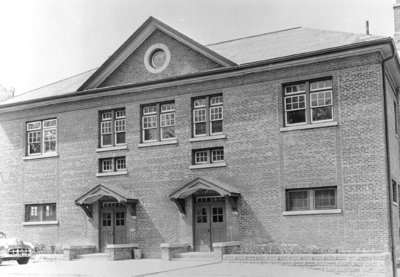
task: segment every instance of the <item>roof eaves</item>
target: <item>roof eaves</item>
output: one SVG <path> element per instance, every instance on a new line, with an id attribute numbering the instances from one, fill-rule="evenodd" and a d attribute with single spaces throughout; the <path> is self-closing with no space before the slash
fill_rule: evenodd
<path id="1" fill-rule="evenodd" d="M 0 110 L 3 108 L 9 108 L 15 106 L 56 99 L 68 98 L 70 97 L 97 93 L 107 91 L 112 91 L 124 89 L 141 87 L 163 83 L 169 83 L 180 80 L 191 79 L 211 75 L 233 71 L 249 69 L 262 66 L 280 64 L 278 63 L 288 62 L 301 59 L 344 51 L 387 43 L 393 44 L 392 38 L 388 37 L 387 38 L 377 39 L 378 40 L 365 41 L 348 45 L 330 48 L 309 52 L 260 61 L 243 64 L 232 67 L 223 68 L 219 68 L 202 72 L 178 76 L 171 77 L 167 79 L 156 80 L 133 84 L 128 84 L 111 87 L 96 88 L 83 91 L 75 91 L 67 94 L 54 97 L 48 97 L 3 105 L 0 104 Z"/>

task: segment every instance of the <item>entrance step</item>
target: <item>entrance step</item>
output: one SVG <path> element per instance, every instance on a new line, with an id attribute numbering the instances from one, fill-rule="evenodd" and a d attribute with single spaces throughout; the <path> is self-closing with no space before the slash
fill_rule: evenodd
<path id="1" fill-rule="evenodd" d="M 79 260 L 108 260 L 109 257 L 108 254 L 102 253 L 94 253 L 92 254 L 87 254 L 77 255 L 76 259 Z"/>
<path id="2" fill-rule="evenodd" d="M 185 253 L 177 253 L 175 254 L 173 259 L 171 260 L 188 261 L 203 261 L 210 260 L 208 261 L 215 260 L 215 257 L 214 252 L 187 252 Z"/>

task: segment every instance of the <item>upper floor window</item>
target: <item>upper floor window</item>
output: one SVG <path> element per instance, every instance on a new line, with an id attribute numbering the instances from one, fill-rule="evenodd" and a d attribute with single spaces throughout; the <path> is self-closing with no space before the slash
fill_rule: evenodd
<path id="1" fill-rule="evenodd" d="M 192 105 L 193 115 L 193 136 L 203 136 L 219 134 L 223 133 L 223 98 L 221 94 L 217 96 L 208 96 L 200 98 L 193 99 Z"/>
<path id="2" fill-rule="evenodd" d="M 205 164 L 219 163 L 224 162 L 224 149 L 222 148 L 212 148 L 210 149 L 193 150 L 193 163 L 194 165 Z"/>
<path id="3" fill-rule="evenodd" d="M 109 147 L 114 146 L 121 145 L 125 144 L 126 124 L 126 120 L 125 109 L 115 109 L 117 110 L 102 111 L 100 114 L 100 147 Z"/>
<path id="4" fill-rule="evenodd" d="M 27 123 L 27 151 L 28 155 L 38 155 L 51 153 L 56 152 L 57 146 L 57 119 L 46 119 L 48 120 L 36 121 Z"/>
<path id="5" fill-rule="evenodd" d="M 99 162 L 99 172 L 102 173 L 114 172 L 121 171 L 126 171 L 126 158 L 124 157 L 114 157 L 112 158 L 108 158 L 100 159 Z"/>
<path id="6" fill-rule="evenodd" d="M 57 204 L 54 203 L 50 204 L 40 204 L 26 205 L 25 208 L 25 221 L 28 222 L 52 221 L 56 221 L 56 205 Z"/>
<path id="7" fill-rule="evenodd" d="M 317 210 L 336 209 L 336 187 L 332 187 L 328 188 L 302 189 L 295 189 L 286 191 L 287 209 L 288 211 L 311 210 Z"/>
<path id="8" fill-rule="evenodd" d="M 397 204 L 398 202 L 398 187 L 397 183 L 393 180 L 392 181 L 392 202 Z"/>
<path id="9" fill-rule="evenodd" d="M 172 103 L 166 103 L 147 105 L 142 107 L 142 141 L 145 142 L 157 141 L 173 139 L 175 138 L 175 105 L 172 101 Z"/>
<path id="10" fill-rule="evenodd" d="M 333 120 L 333 109 L 332 86 L 332 79 L 325 79 L 327 80 L 311 81 L 290 85 L 284 86 L 284 101 L 285 121 L 285 125 L 288 126 L 300 124 L 323 122 Z"/>

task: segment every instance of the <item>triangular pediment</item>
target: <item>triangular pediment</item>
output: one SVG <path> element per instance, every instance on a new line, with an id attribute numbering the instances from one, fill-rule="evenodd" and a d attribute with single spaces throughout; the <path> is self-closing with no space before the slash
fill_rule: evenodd
<path id="1" fill-rule="evenodd" d="M 151 16 L 123 45 L 92 74 L 78 90 L 80 91 L 102 87 L 109 87 L 130 84 L 143 83 L 165 79 L 212 70 L 217 68 L 234 66 L 236 64 L 217 53 L 193 40 Z"/>
<path id="2" fill-rule="evenodd" d="M 102 198 L 105 197 L 110 197 L 121 203 L 128 202 L 138 202 L 138 200 L 129 198 L 128 193 L 121 191 L 117 191 L 114 189 L 106 188 L 108 187 L 101 185 L 99 185 L 84 194 L 74 202 L 78 205 L 90 205 L 96 202 Z"/>
<path id="3" fill-rule="evenodd" d="M 235 197 L 241 195 L 237 189 L 222 183 L 218 181 L 213 180 L 209 180 L 199 177 L 183 186 L 172 194 L 170 196 L 171 199 L 183 199 L 191 195 L 200 190 L 217 192 L 221 196 L 233 196 Z"/>

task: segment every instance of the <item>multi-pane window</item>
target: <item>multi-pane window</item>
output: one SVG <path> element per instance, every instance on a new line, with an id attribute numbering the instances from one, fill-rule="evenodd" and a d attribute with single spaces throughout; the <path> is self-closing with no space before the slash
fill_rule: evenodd
<path id="1" fill-rule="evenodd" d="M 100 173 L 104 173 L 118 171 L 126 171 L 126 161 L 125 157 L 113 157 L 115 158 L 110 158 L 100 159 L 99 164 L 99 171 Z"/>
<path id="2" fill-rule="evenodd" d="M 52 221 L 56 221 L 56 205 L 57 204 L 54 203 L 50 204 L 42 204 L 26 205 L 25 208 L 25 221 L 28 222 Z"/>
<path id="3" fill-rule="evenodd" d="M 142 107 L 142 141 L 147 142 L 174 139 L 175 137 L 175 103 L 163 103 L 161 104 L 155 104 Z"/>
<path id="4" fill-rule="evenodd" d="M 215 163 L 224 162 L 224 152 L 223 148 L 212 148 L 214 149 L 209 149 L 193 150 L 193 164 L 204 164 Z"/>
<path id="5" fill-rule="evenodd" d="M 324 188 L 304 189 L 288 190 L 286 191 L 287 209 L 289 211 L 314 210 L 336 209 L 337 204 L 336 197 L 336 188 L 331 187 L 329 188 Z"/>
<path id="6" fill-rule="evenodd" d="M 224 217 L 223 208 L 221 207 L 213 207 L 212 210 L 212 222 L 224 222 Z"/>
<path id="7" fill-rule="evenodd" d="M 27 123 L 27 151 L 28 155 L 36 155 L 47 154 L 56 152 L 57 140 L 57 119 L 49 119 L 41 121 L 36 121 Z"/>
<path id="8" fill-rule="evenodd" d="M 287 126 L 299 124 L 314 123 L 334 120 L 333 119 L 333 107 L 332 84 L 332 79 L 327 79 L 325 80 L 311 81 L 290 85 L 284 86 L 284 99 L 285 125 Z"/>
<path id="9" fill-rule="evenodd" d="M 115 110 L 112 110 L 100 112 L 100 147 L 109 147 L 114 146 L 121 145 L 125 144 L 126 126 L 126 120 L 125 109 L 119 109 Z"/>
<path id="10" fill-rule="evenodd" d="M 192 104 L 193 114 L 193 136 L 203 136 L 210 135 L 219 134 L 223 133 L 223 99 L 222 94 L 218 96 L 210 96 L 199 98 L 194 99 Z"/>
<path id="11" fill-rule="evenodd" d="M 394 119 L 395 133 L 398 134 L 398 119 L 397 108 L 397 104 L 396 102 L 392 103 L 394 104 Z"/>

